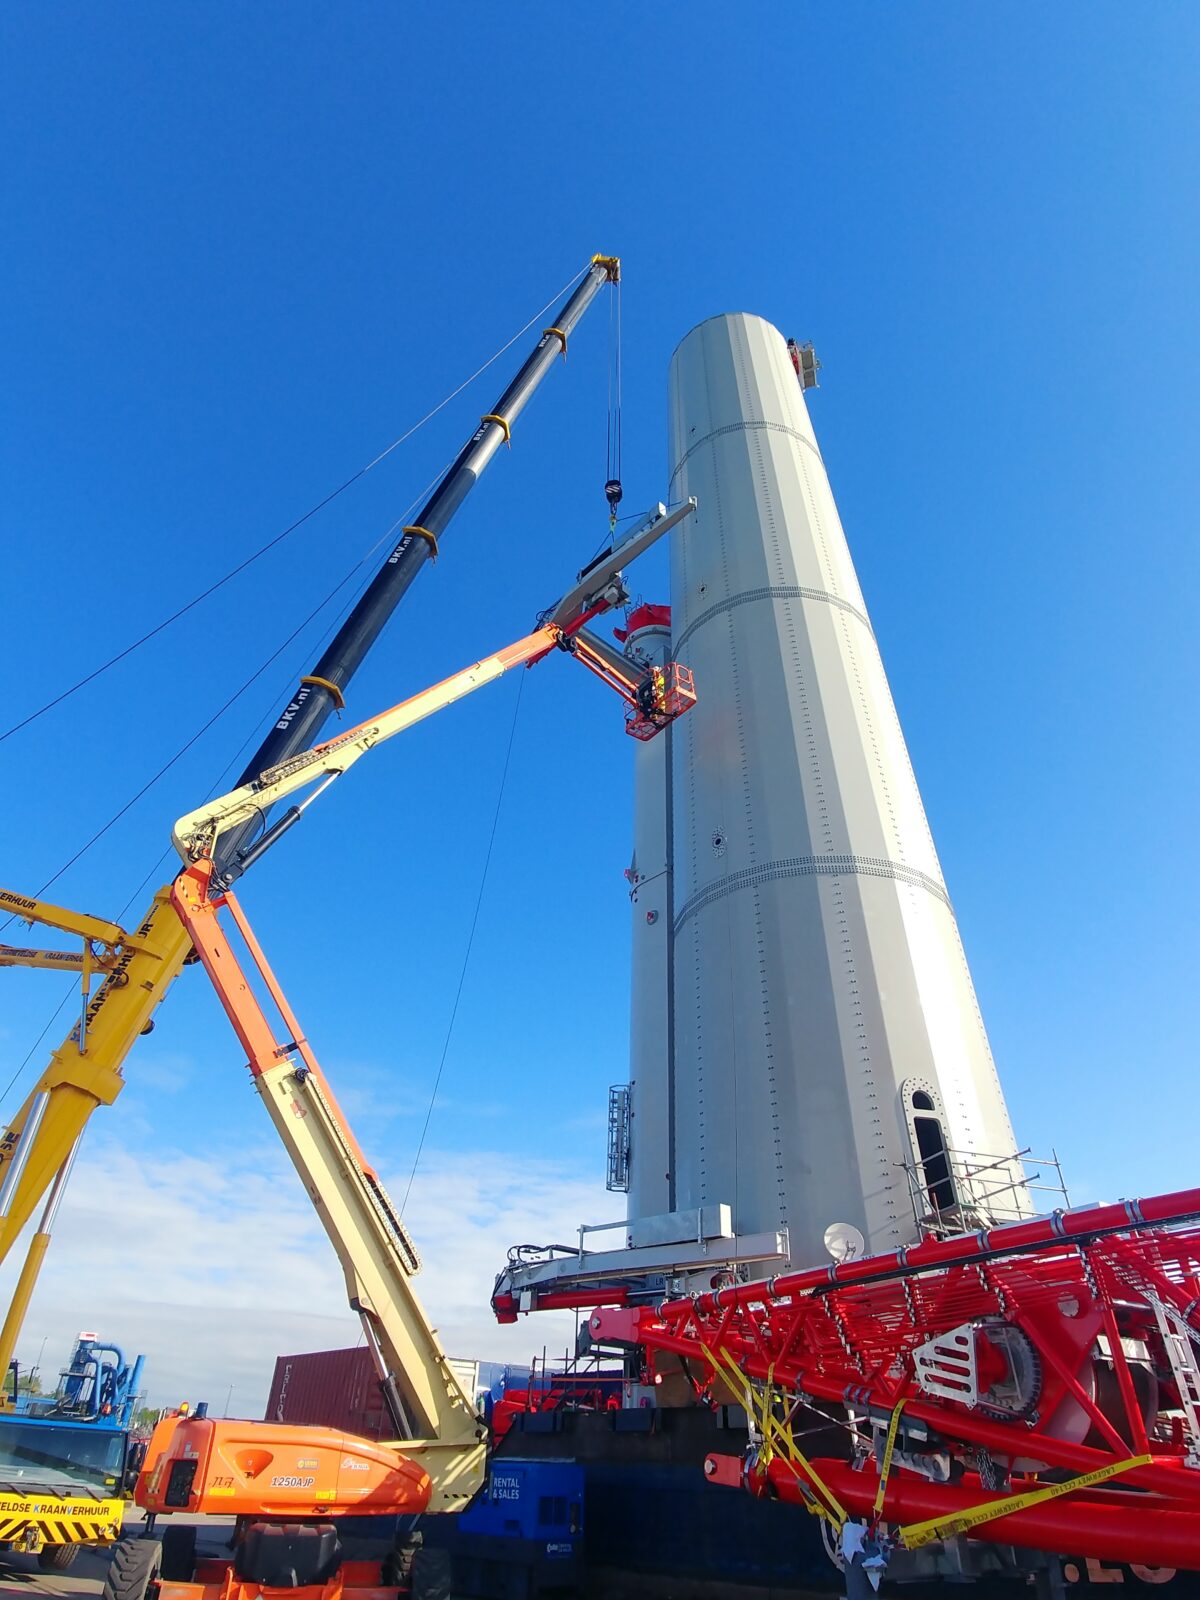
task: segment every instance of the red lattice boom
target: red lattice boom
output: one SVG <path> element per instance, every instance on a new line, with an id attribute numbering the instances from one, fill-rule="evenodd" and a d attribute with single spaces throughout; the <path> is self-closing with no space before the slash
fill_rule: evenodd
<path id="1" fill-rule="evenodd" d="M 902 1545 L 955 1534 L 1148 1566 L 1200 1567 L 1200 1188 L 1144 1200 L 1069 1212 L 917 1245 L 893 1253 L 723 1288 L 646 1310 L 599 1310 L 592 1315 L 592 1336 L 640 1344 L 660 1367 L 665 1354 L 680 1358 L 698 1391 L 710 1401 L 743 1399 L 756 1425 L 747 1459 L 709 1458 L 710 1477 L 807 1504 L 836 1522 L 846 1515 L 900 1527 Z M 1067 1480 L 1095 1473 L 1101 1481 L 1073 1486 Z M 915 1529 L 912 1519 L 937 1519 L 939 1526 Z M 815 1423 L 821 1443 L 805 1449 Z"/>

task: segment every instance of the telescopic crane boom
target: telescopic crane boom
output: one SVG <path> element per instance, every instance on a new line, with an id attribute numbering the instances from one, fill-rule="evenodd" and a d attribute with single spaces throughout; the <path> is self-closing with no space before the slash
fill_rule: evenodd
<path id="1" fill-rule="evenodd" d="M 45 1071 L 0 1138 L 0 1261 L 4 1260 L 47 1191 L 64 1176 L 92 1111 L 115 1100 L 123 1085 L 122 1066 L 139 1036 L 151 1030 L 154 1013 L 183 967 L 191 944 L 171 904 L 171 884 L 160 887 L 133 932 L 99 936 L 116 950 L 116 961 L 94 963 L 104 980 L 85 999 L 81 1022 L 53 1055 Z M 600 290 L 620 277 L 616 257 L 595 256 L 519 371 L 478 427 L 394 548 L 311 673 L 306 674 L 243 775 L 243 783 L 296 754 L 316 736 L 332 709 L 341 709 L 351 678 L 425 561 L 433 556 L 454 514 L 499 448 L 557 356 L 566 354 L 569 337 Z M 219 865 L 221 882 L 232 881 L 247 865 L 241 853 L 251 824 L 225 834 Z M 9 896 L 7 906 L 28 922 L 53 922 L 57 908 L 31 897 Z M 17 1319 L 10 1317 L 0 1349 L 0 1373 L 11 1359 Z M 23 1274 L 27 1292 L 33 1292 L 30 1272 Z"/>
<path id="2" fill-rule="evenodd" d="M 490 412 L 483 415 L 477 428 L 392 551 L 310 674 L 305 675 L 270 732 L 248 763 L 238 783 L 243 784 L 311 745 L 333 710 L 343 709 L 348 684 L 387 620 L 425 562 L 437 556 L 439 544 L 451 520 L 502 443 L 511 443 L 512 427 L 558 355 L 566 356 L 569 338 L 589 305 L 606 284 L 620 280 L 619 258 L 595 255 L 582 279 Z M 234 881 L 244 866 L 240 853 L 246 841 L 246 831 L 236 828 L 223 839 L 217 864 L 221 882 Z"/>

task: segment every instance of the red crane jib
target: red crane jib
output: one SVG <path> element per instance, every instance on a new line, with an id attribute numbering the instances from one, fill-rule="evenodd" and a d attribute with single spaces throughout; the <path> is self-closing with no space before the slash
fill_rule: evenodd
<path id="1" fill-rule="evenodd" d="M 766 1280 L 740 1283 L 648 1308 L 599 1309 L 590 1318 L 592 1337 L 642 1347 L 649 1380 L 664 1363 L 687 1373 L 699 1397 L 713 1404 L 740 1401 L 750 1415 L 752 1444 L 745 1458 L 710 1457 L 708 1478 L 803 1504 L 831 1521 L 866 1520 L 903 1547 L 957 1535 L 1146 1566 L 1200 1567 L 1200 1188 L 1148 1199 L 1067 1211 Z"/>

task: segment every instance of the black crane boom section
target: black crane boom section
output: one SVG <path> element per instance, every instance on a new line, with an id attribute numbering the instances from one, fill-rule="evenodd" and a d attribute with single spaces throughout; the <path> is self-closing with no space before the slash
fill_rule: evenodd
<path id="1" fill-rule="evenodd" d="M 306 674 L 237 782 L 250 783 L 259 773 L 312 746 L 331 712 L 342 705 L 348 684 L 421 567 L 432 557 L 450 522 L 560 353 L 565 354 L 568 338 L 601 287 L 620 276 L 617 258 L 597 256 L 491 411 L 481 418 L 480 424 L 393 549 L 310 673 Z M 216 864 L 215 881 L 226 884 L 238 875 L 252 825 L 233 830 L 221 843 Z"/>

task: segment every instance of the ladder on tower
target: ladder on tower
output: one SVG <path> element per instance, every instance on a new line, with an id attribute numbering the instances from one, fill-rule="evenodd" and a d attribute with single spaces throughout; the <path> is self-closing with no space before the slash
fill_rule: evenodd
<path id="1" fill-rule="evenodd" d="M 1159 1296 L 1152 1291 L 1143 1291 L 1153 1310 L 1160 1336 L 1178 1392 L 1181 1406 L 1185 1416 L 1189 1443 L 1186 1464 L 1200 1469 L 1200 1367 L 1197 1362 L 1192 1333 L 1184 1319 Z"/>

